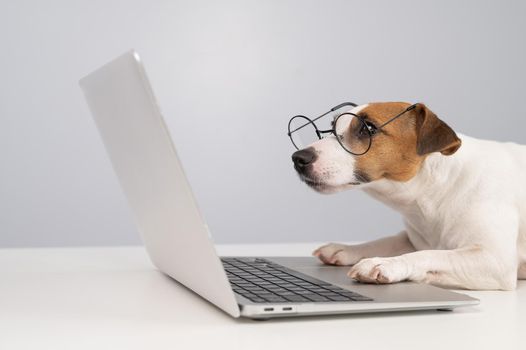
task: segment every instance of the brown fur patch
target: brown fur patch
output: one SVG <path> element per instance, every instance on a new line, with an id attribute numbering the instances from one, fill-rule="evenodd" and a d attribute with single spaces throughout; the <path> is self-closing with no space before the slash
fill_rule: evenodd
<path id="1" fill-rule="evenodd" d="M 453 154 L 460 146 L 460 141 L 452 129 L 421 103 L 416 108 L 408 112 L 379 130 L 377 134 L 373 136 L 371 147 L 367 153 L 356 157 L 356 170 L 360 173 L 365 174 L 370 180 L 377 180 L 383 178 L 398 181 L 409 181 L 420 169 L 423 161 L 428 154 L 438 151 L 445 155 Z M 372 103 L 358 113 L 378 127 L 407 108 L 411 104 L 400 102 L 387 102 L 385 103 Z"/>
<path id="2" fill-rule="evenodd" d="M 417 138 L 417 152 L 419 155 L 423 155 L 434 152 L 440 152 L 445 155 L 450 155 L 456 152 L 461 145 L 461 141 L 450 127 L 446 123 L 441 120 L 430 110 L 424 105 L 419 103 L 414 110 L 416 114 Z"/>

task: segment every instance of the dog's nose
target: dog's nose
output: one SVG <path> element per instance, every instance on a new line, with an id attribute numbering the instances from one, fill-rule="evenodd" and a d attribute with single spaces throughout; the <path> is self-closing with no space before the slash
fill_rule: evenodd
<path id="1" fill-rule="evenodd" d="M 296 152 L 292 154 L 292 159 L 296 167 L 300 169 L 307 167 L 309 164 L 313 163 L 316 159 L 316 154 L 313 150 L 309 149 L 304 149 Z"/>

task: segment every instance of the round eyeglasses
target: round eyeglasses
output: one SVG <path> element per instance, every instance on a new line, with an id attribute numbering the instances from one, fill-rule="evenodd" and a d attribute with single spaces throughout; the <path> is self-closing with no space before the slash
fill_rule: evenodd
<path id="1" fill-rule="evenodd" d="M 415 107 L 415 105 L 411 105 L 403 111 L 379 126 L 377 126 L 363 117 L 353 113 L 347 112 L 336 115 L 331 122 L 331 129 L 320 130 L 315 122 L 330 113 L 338 110 L 346 106 L 357 107 L 356 103 L 346 102 L 332 108 L 327 112 L 313 119 L 300 115 L 295 116 L 289 120 L 288 127 L 288 134 L 294 147 L 298 150 L 305 148 L 314 142 L 320 140 L 328 134 L 332 134 L 344 150 L 353 155 L 362 155 L 368 152 L 371 148 L 373 136 L 383 127 Z"/>

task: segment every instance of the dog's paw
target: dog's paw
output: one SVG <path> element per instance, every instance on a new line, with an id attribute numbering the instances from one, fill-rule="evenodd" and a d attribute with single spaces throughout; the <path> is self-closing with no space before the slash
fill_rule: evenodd
<path id="1" fill-rule="evenodd" d="M 408 268 L 406 263 L 402 260 L 398 258 L 386 258 L 376 257 L 362 260 L 352 267 L 348 273 L 348 276 L 358 281 L 368 283 L 379 283 L 383 284 L 399 282 L 408 279 Z"/>
<path id="2" fill-rule="evenodd" d="M 359 249 L 352 246 L 340 244 L 330 243 L 316 249 L 312 254 L 313 255 L 320 259 L 323 263 L 333 265 L 351 265 L 356 263 L 363 257 L 359 255 Z"/>

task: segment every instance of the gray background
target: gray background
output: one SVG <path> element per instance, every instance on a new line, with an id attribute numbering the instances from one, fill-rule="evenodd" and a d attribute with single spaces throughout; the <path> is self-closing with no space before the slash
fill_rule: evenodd
<path id="1" fill-rule="evenodd" d="M 193 188 L 217 242 L 289 242 L 296 241 L 365 240 L 397 232 L 402 226 L 398 215 L 357 190 L 330 196 L 318 195 L 299 182 L 290 163 L 291 145 L 285 134 L 287 119 L 295 113 L 316 114 L 346 99 L 360 103 L 383 100 L 424 101 L 456 130 L 478 137 L 526 143 L 524 132 L 526 92 L 526 3 L 519 1 L 210 1 L 2 1 L 0 7 L 0 246 L 48 246 L 137 244 L 141 241 L 77 84 L 77 79 L 130 48 L 136 48 L 142 56 Z"/>

